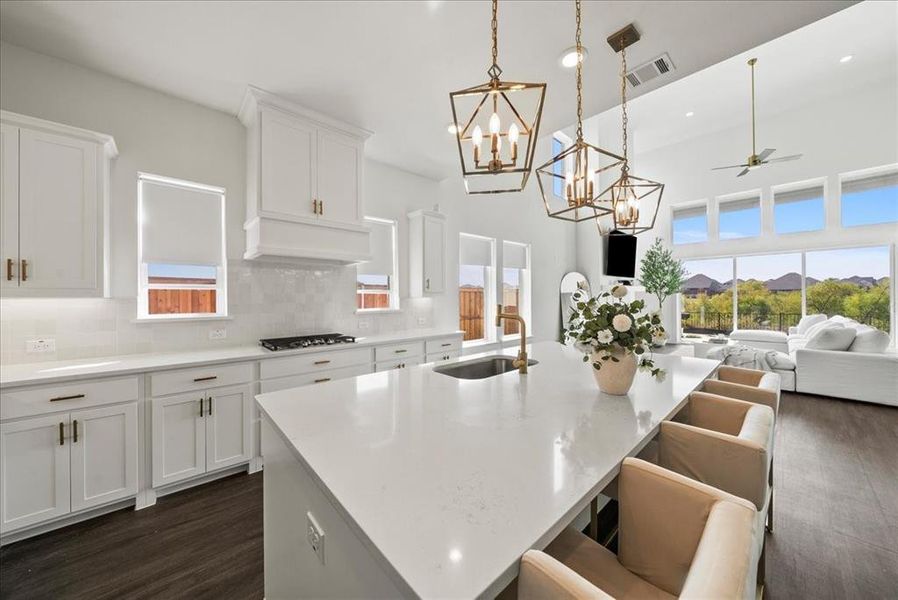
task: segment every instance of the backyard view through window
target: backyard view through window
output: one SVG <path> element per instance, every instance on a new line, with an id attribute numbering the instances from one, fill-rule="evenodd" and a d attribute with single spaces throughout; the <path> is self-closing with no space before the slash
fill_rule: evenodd
<path id="1" fill-rule="evenodd" d="M 683 296 L 681 321 L 683 333 L 702 334 L 730 333 L 736 327 L 743 329 L 767 329 L 787 332 L 789 327 L 797 324 L 803 314 L 842 315 L 885 331 L 890 331 L 889 246 L 804 252 L 805 276 L 802 283 L 802 253 L 768 255 L 685 261 L 688 276 L 682 287 Z M 734 260 L 736 277 L 736 310 L 734 315 L 733 275 Z M 802 312 L 802 289 L 804 285 L 806 308 Z"/>
<path id="2" fill-rule="evenodd" d="M 503 297 L 502 302 L 503 308 L 503 312 L 510 314 L 521 314 L 521 269 L 503 268 Z M 505 320 L 503 323 L 503 334 L 508 335 L 520 335 L 520 327 L 518 322 L 513 320 Z"/>
<path id="3" fill-rule="evenodd" d="M 464 331 L 464 341 L 480 340 L 485 338 L 485 330 L 484 326 L 485 316 L 485 295 L 487 276 L 486 267 L 475 265 L 460 265 L 459 302 L 459 328 Z"/>
<path id="4" fill-rule="evenodd" d="M 397 269 L 396 232 L 396 221 L 365 216 L 365 222 L 371 230 L 371 248 L 372 260 L 357 266 L 356 307 L 359 310 L 378 310 L 399 309 L 399 303 L 396 276 Z"/>
<path id="5" fill-rule="evenodd" d="M 191 265 L 148 264 L 148 314 L 216 314 L 216 294 L 217 268 L 213 266 Z"/>

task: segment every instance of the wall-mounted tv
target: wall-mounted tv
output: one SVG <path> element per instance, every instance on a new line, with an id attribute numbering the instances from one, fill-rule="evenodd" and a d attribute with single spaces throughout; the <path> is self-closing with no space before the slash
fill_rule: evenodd
<path id="1" fill-rule="evenodd" d="M 616 230 L 607 235 L 605 250 L 605 276 L 630 279 L 635 278 L 637 242 L 636 236 L 623 233 Z"/>

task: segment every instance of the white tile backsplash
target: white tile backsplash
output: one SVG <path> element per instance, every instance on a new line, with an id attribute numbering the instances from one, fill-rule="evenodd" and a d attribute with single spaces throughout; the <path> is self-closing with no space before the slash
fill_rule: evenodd
<path id="1" fill-rule="evenodd" d="M 5 364 L 86 358 L 120 354 L 190 350 L 256 343 L 259 338 L 331 332 L 369 335 L 434 326 L 432 300 L 403 298 L 400 312 L 356 314 L 355 309 L 356 267 L 252 261 L 229 261 L 228 299 L 230 320 L 148 323 L 136 323 L 136 298 L 97 299 L 75 298 L 0 298 L 0 362 Z M 56 353 L 25 354 L 25 341 L 49 336 L 56 340 Z M 228 337 L 223 340 L 209 340 L 209 330 L 225 327 Z M 364 321 L 368 326 L 360 330 L 359 321 Z"/>

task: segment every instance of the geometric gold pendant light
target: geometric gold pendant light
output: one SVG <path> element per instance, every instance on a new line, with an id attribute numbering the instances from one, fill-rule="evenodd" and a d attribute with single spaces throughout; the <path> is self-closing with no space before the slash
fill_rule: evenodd
<path id="1" fill-rule="evenodd" d="M 576 140 L 536 170 L 542 198 L 549 217 L 578 222 L 611 214 L 613 206 L 609 200 L 600 198 L 599 187 L 601 174 L 625 163 L 625 158 L 586 142 L 583 135 L 582 110 L 582 58 L 576 64 L 577 116 Z M 581 1 L 576 0 L 576 24 L 575 47 L 577 56 L 584 57 L 584 50 L 581 44 Z"/>
<path id="2" fill-rule="evenodd" d="M 518 192 L 524 190 L 531 171 L 547 84 L 504 81 L 500 79 L 503 70 L 498 66 L 498 0 L 492 0 L 492 63 L 487 72 L 490 78 L 487 83 L 449 93 L 452 110 L 452 120 L 467 194 Z"/>
<path id="3" fill-rule="evenodd" d="M 633 235 L 650 230 L 654 227 L 664 188 L 663 184 L 630 174 L 628 155 L 628 121 L 626 87 L 627 79 L 626 47 L 639 40 L 639 35 L 632 23 L 609 37 L 607 41 L 615 51 L 621 53 L 621 69 L 622 145 L 623 160 L 619 177 L 600 194 L 601 199 L 610 203 L 613 208 L 610 218 L 597 218 L 597 225 L 601 235 L 618 234 L 629 234 Z"/>

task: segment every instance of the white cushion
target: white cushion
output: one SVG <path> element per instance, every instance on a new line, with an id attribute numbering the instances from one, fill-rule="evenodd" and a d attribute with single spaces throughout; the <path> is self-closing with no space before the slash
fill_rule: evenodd
<path id="1" fill-rule="evenodd" d="M 771 351 L 766 354 L 767 361 L 771 368 L 777 370 L 794 370 L 796 365 L 794 360 L 790 355 L 783 352 Z"/>
<path id="2" fill-rule="evenodd" d="M 794 353 L 795 350 L 804 348 L 808 341 L 808 337 L 798 337 L 788 341 L 787 346 L 789 353 Z"/>
<path id="3" fill-rule="evenodd" d="M 844 325 L 831 320 L 827 320 L 813 325 L 808 328 L 808 329 L 804 334 L 806 338 L 812 338 L 815 334 L 821 330 L 832 327 L 843 327 Z"/>
<path id="4" fill-rule="evenodd" d="M 856 336 L 856 332 L 853 328 L 841 326 L 837 326 L 819 330 L 812 336 L 808 338 L 805 349 L 809 349 L 839 351 L 845 351 L 851 346 Z"/>
<path id="5" fill-rule="evenodd" d="M 734 331 L 729 335 L 730 339 L 740 341 L 752 341 L 769 342 L 786 343 L 787 334 L 779 331 L 748 329 L 739 329 Z"/>
<path id="6" fill-rule="evenodd" d="M 887 333 L 874 328 L 870 328 L 867 330 L 862 330 L 858 329 L 856 336 L 848 350 L 852 352 L 883 353 L 887 348 L 890 341 L 890 337 Z"/>
<path id="7" fill-rule="evenodd" d="M 810 327 L 816 324 L 826 321 L 827 319 L 826 314 L 813 314 L 802 317 L 796 327 L 796 334 L 800 335 L 805 334 Z"/>

